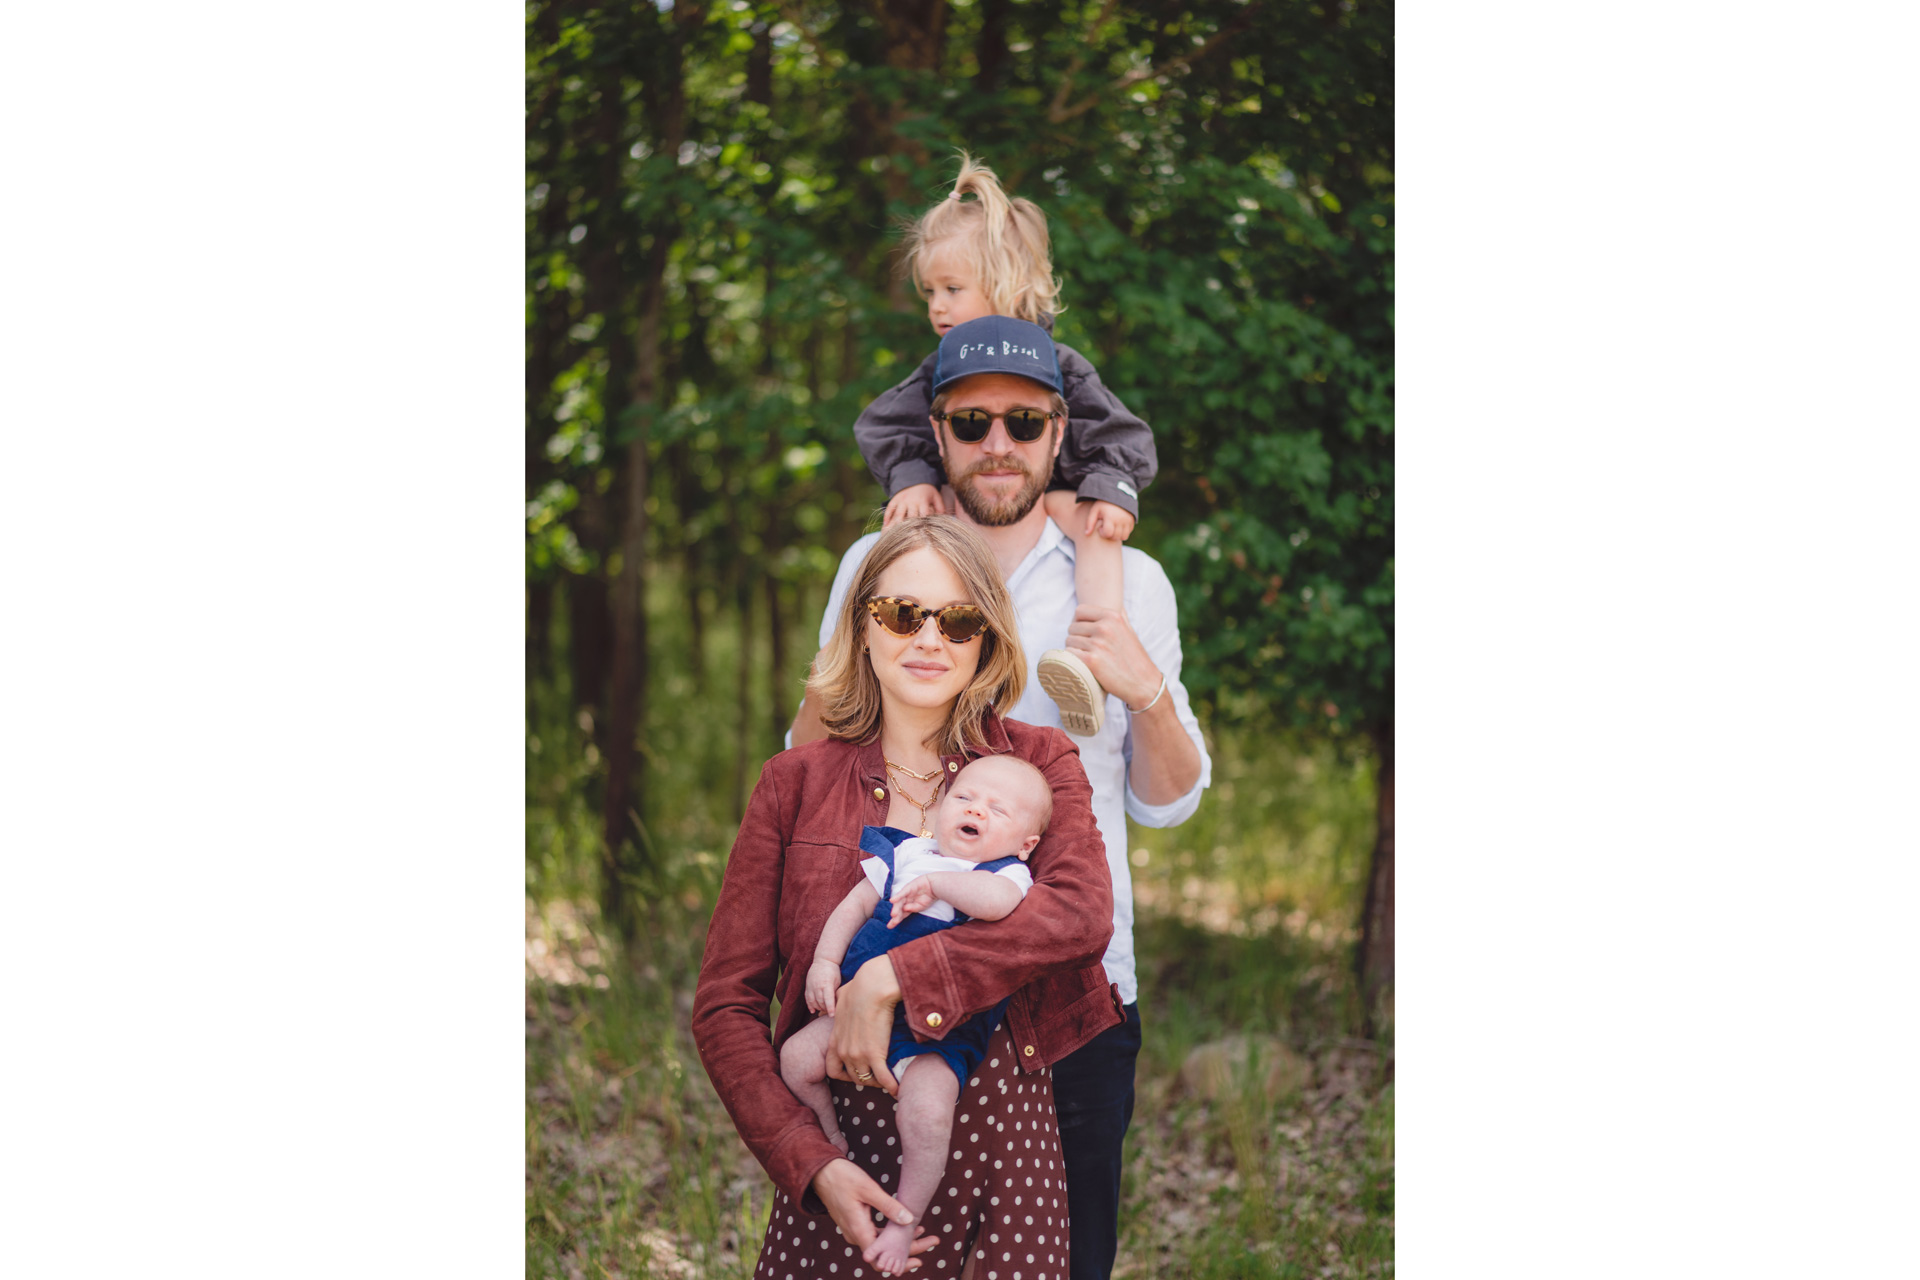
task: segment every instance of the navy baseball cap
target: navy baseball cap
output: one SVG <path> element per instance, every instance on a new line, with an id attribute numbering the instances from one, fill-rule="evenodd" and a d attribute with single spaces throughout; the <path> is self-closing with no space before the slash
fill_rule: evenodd
<path id="1" fill-rule="evenodd" d="M 946 387 L 964 377 L 986 373 L 1014 374 L 1034 380 L 1057 393 L 1065 394 L 1052 337 L 1038 325 L 1010 317 L 990 314 L 949 329 L 939 343 L 932 390 L 936 396 Z"/>

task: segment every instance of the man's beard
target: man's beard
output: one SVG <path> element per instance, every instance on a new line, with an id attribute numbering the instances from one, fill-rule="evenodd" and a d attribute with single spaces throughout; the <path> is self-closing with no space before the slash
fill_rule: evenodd
<path id="1" fill-rule="evenodd" d="M 1053 460 L 1050 454 L 1045 458 L 1042 470 L 1037 476 L 1022 458 L 1010 455 L 1000 459 L 982 459 L 964 473 L 948 477 L 959 505 L 974 522 L 985 527 L 1001 527 L 1017 523 L 1029 513 L 1045 491 L 1051 479 Z M 1027 477 L 1026 482 L 1010 496 L 998 499 L 989 496 L 977 487 L 974 477 L 987 470 L 1000 471 L 1017 471 Z"/>

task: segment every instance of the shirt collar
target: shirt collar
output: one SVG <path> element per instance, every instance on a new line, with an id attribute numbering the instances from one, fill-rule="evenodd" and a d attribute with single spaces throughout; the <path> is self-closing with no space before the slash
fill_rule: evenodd
<path id="1" fill-rule="evenodd" d="M 1008 590 L 1012 592 L 1044 557 L 1055 552 L 1063 553 L 1071 563 L 1074 558 L 1074 546 L 1072 542 L 1052 519 L 1047 518 L 1038 541 L 1007 580 Z"/>

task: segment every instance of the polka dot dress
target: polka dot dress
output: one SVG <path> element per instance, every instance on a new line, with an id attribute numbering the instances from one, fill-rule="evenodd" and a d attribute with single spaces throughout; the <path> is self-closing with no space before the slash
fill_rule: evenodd
<path id="1" fill-rule="evenodd" d="M 1044 1068 L 1022 1073 L 1008 1029 L 1004 1024 L 991 1039 L 987 1059 L 962 1089 L 956 1105 L 946 1169 L 922 1222 L 942 1243 L 920 1257 L 921 1267 L 910 1274 L 918 1280 L 957 1280 L 976 1236 L 984 1246 L 973 1280 L 1066 1280 L 1068 1273 L 1068 1217 L 1050 1075 Z M 812 1217 L 799 1210 L 784 1193 L 777 1192 L 754 1280 L 866 1280 L 878 1276 L 828 1216 Z M 884 1091 L 831 1081 L 837 1113 L 855 1161 L 890 1194 L 897 1194 L 901 1161 L 893 1101 Z M 937 1059 L 928 1059 L 912 1070 L 947 1070 Z"/>

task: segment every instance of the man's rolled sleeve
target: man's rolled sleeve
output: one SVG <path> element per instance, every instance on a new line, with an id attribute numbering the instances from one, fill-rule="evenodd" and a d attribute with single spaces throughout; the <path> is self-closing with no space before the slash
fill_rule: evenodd
<path id="1" fill-rule="evenodd" d="M 1171 699 L 1182 726 L 1199 753 L 1200 769 L 1197 781 L 1187 793 L 1165 804 L 1152 805 L 1139 798 L 1132 788 L 1129 768 L 1123 803 L 1128 817 L 1144 826 L 1159 828 L 1175 826 L 1192 816 L 1211 780 L 1211 758 L 1180 675 L 1183 660 L 1178 631 L 1177 602 L 1165 570 L 1149 557 L 1128 555 L 1127 611 L 1135 632 L 1153 663 L 1168 678 L 1164 697 Z M 1123 757 L 1131 766 L 1134 744 L 1130 730 L 1122 746 Z"/>

